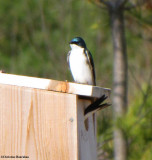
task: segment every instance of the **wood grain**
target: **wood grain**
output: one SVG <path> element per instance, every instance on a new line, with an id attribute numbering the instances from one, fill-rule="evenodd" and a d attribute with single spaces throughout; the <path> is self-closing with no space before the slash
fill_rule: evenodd
<path id="1" fill-rule="evenodd" d="M 39 78 L 13 75 L 4 73 L 0 73 L 0 158 L 6 160 L 12 156 L 15 159 L 21 159 L 25 156 L 30 160 L 96 160 L 97 156 L 96 149 L 96 117 L 90 116 L 85 123 L 84 114 L 84 108 L 88 106 L 94 98 L 100 97 L 104 94 L 110 97 L 110 89 L 103 88 L 95 86 L 78 84 L 76 83 L 65 82 L 47 79 L 43 79 Z M 16 156 L 21 156 L 21 158 L 16 158 Z M 86 123 L 88 127 L 87 130 Z"/>
<path id="2" fill-rule="evenodd" d="M 79 160 L 96 160 L 97 158 L 97 151 L 96 134 L 96 126 L 94 122 L 97 119 L 93 119 L 93 115 L 88 118 L 86 122 L 87 124 L 88 122 L 87 127 L 89 128 L 86 128 L 85 123 L 84 112 L 84 108 L 88 106 L 89 105 L 91 101 L 88 100 L 78 99 L 77 110 L 78 108 L 78 128 L 79 146 Z"/>
<path id="3" fill-rule="evenodd" d="M 76 95 L 35 89 L 29 88 L 6 85 L 0 85 L 0 156 L 28 156 L 30 160 L 78 160 L 78 149 L 77 114 Z"/>
<path id="4" fill-rule="evenodd" d="M 111 90 L 107 88 L 104 88 L 96 86 L 87 85 L 75 83 L 68 82 L 64 81 L 60 81 L 48 79 L 39 78 L 24 76 L 13 75 L 13 74 L 0 73 L 0 84 L 16 85 L 17 86 L 29 87 L 38 89 L 42 89 L 47 90 L 60 92 L 74 94 L 84 96 L 94 97 L 99 98 L 104 94 L 109 98 L 110 96 L 110 92 Z"/>

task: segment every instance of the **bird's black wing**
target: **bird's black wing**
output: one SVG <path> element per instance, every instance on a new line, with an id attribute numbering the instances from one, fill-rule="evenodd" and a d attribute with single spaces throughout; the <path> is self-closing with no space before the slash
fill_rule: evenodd
<path id="1" fill-rule="evenodd" d="M 89 66 L 91 69 L 94 79 L 94 85 L 96 85 L 96 80 L 95 71 L 93 59 L 91 54 L 89 50 L 87 49 L 85 49 L 85 53 L 87 57 L 87 62 L 89 65 Z"/>
<path id="2" fill-rule="evenodd" d="M 107 99 L 107 96 L 104 95 L 102 96 L 94 102 L 87 107 L 84 111 L 85 119 L 89 117 L 91 115 L 95 113 L 99 110 L 109 106 L 112 104 L 107 103 L 101 104 L 103 101 Z"/>

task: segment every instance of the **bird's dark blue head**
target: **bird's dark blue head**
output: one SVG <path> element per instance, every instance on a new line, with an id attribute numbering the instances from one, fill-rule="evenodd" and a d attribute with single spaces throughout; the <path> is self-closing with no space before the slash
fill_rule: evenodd
<path id="1" fill-rule="evenodd" d="M 84 48 L 86 48 L 86 45 L 84 40 L 80 37 L 77 37 L 73 38 L 70 42 L 70 44 L 74 44 Z"/>

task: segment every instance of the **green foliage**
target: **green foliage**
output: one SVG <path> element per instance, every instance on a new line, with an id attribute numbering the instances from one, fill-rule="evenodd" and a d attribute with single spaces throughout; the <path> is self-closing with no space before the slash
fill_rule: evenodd
<path id="1" fill-rule="evenodd" d="M 152 151 L 151 153 L 152 147 L 152 136 L 151 138 L 152 132 L 152 88 L 150 88 L 149 92 L 147 95 L 146 99 L 143 97 L 146 96 L 138 92 L 134 98 L 134 100 L 131 104 L 128 112 L 125 118 L 126 119 L 123 119 L 124 124 L 124 128 L 127 138 L 128 136 L 129 152 L 129 159 L 144 159 L 142 160 L 146 159 L 148 160 L 152 159 Z M 146 93 L 147 84 L 143 87 L 144 92 Z"/>
<path id="2" fill-rule="evenodd" d="M 94 58 L 98 63 L 96 63 L 97 80 L 100 86 L 102 81 L 99 73 L 101 69 L 103 70 L 107 68 L 111 74 L 111 61 L 107 60 L 111 57 L 111 50 L 107 50 L 109 45 L 106 41 L 110 38 L 109 35 L 109 31 L 105 28 L 109 28 L 109 24 L 107 22 L 107 16 L 103 15 L 101 10 L 96 8 L 97 7 L 86 1 L 86 2 L 70 0 L 62 1 L 58 2 L 45 0 L 34 1 L 36 0 L 18 1 L 11 1 L 7 0 L 5 1 L 0 1 L 0 18 L 1 22 L 0 33 L 1 33 L 0 38 L 0 51 L 1 57 L 0 62 L 1 66 L 6 72 L 11 73 L 26 75 L 45 77 L 55 79 L 66 80 L 64 79 L 72 80 L 68 70 L 68 66 L 66 62 L 66 56 L 69 50 L 70 50 L 68 42 L 75 36 L 82 36 L 86 40 L 88 47 L 92 53 Z M 105 83 L 109 76 L 103 78 L 103 83 Z M 105 55 L 104 61 L 107 61 L 104 66 L 102 60 Z M 101 45 L 103 49 L 101 53 Z"/>
<path id="3" fill-rule="evenodd" d="M 128 143 L 128 152 L 127 157 L 128 155 L 128 160 L 138 160 L 136 159 L 145 160 L 151 160 L 152 158 L 152 151 L 151 153 L 152 147 L 152 95 L 152 89 L 151 84 L 144 84 L 142 88 L 143 92 L 139 92 L 139 90 L 136 90 L 133 99 L 130 103 L 127 114 L 124 117 L 120 118 L 115 122 L 117 127 L 121 128 L 122 132 L 123 131 Z M 99 157 L 105 153 L 104 158 L 113 159 L 113 132 L 112 134 L 113 128 L 113 123 L 114 123 L 112 119 L 111 109 L 110 108 L 106 111 L 100 112 L 100 116 L 98 116 L 98 134 L 99 152 Z"/>
<path id="4" fill-rule="evenodd" d="M 125 134 L 127 139 L 128 139 L 128 159 L 132 160 L 141 159 L 146 160 L 144 159 L 150 160 L 152 157 L 152 152 L 151 154 L 152 146 L 152 136 L 151 138 L 152 132 L 152 102 L 152 89 L 151 87 L 147 96 L 145 100 L 145 95 L 144 95 L 138 91 L 136 91 L 136 95 L 134 96 L 134 100 L 130 105 L 127 113 L 126 116 L 118 120 L 117 124 L 118 124 Z M 146 93 L 147 84 L 143 88 L 144 92 Z"/>
<path id="5" fill-rule="evenodd" d="M 97 85 L 111 88 L 112 82 L 113 49 L 112 48 L 111 33 L 109 21 L 108 12 L 98 7 L 87 1 L 76 0 L 65 0 L 61 1 L 45 0 L 19 0 L 21 1 L 0 0 L 0 7 L 0 68 L 5 70 L 8 73 L 18 74 L 64 80 L 72 80 L 65 57 L 70 49 L 68 43 L 74 36 L 81 36 L 85 39 L 88 48 L 91 52 L 93 56 L 95 64 L 97 80 Z M 151 10 L 143 7 L 126 12 L 125 17 L 127 47 L 129 62 L 129 107 L 127 115 L 118 121 L 117 125 L 122 128 L 128 140 L 128 159 L 133 160 L 139 159 L 144 160 L 148 160 L 152 159 L 152 137 L 151 139 L 152 131 L 152 91 L 150 87 L 146 99 L 147 88 L 150 83 L 149 76 L 152 66 L 152 47 L 151 43 L 152 39 L 152 22 L 151 18 L 152 14 Z M 113 159 L 113 121 L 112 108 L 110 107 L 102 111 L 98 116 L 98 137 L 99 151 L 103 151 L 105 156 L 109 159 Z"/>

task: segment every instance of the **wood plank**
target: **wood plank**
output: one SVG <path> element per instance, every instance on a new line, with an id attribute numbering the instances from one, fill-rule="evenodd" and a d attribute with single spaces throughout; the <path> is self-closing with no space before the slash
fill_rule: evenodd
<path id="1" fill-rule="evenodd" d="M 86 120 L 85 121 L 84 114 L 84 108 L 85 108 L 89 105 L 91 101 L 90 100 L 78 99 L 77 107 L 78 117 L 78 126 L 79 148 L 79 160 L 97 160 L 97 151 L 96 134 L 96 127 L 94 122 L 93 115 L 91 116 Z"/>
<path id="2" fill-rule="evenodd" d="M 28 156 L 30 160 L 78 160 L 78 149 L 77 116 L 77 95 L 36 89 L 22 87 L 7 85 L 0 85 L 0 156 Z M 25 159 L 23 158 L 12 158 L 15 159 Z"/>
<path id="3" fill-rule="evenodd" d="M 98 98 L 102 96 L 104 94 L 108 96 L 108 97 L 110 96 L 110 92 L 111 90 L 107 88 L 104 88 L 96 86 L 86 85 L 74 83 L 54 80 L 48 79 L 38 78 L 34 77 L 22 76 L 10 74 L 2 73 L 0 73 L 0 82 L 1 84 L 14 85 L 18 86 L 29 87 L 34 88 L 47 90 L 61 92 L 66 93 L 75 94 L 83 96 L 95 97 Z"/>

